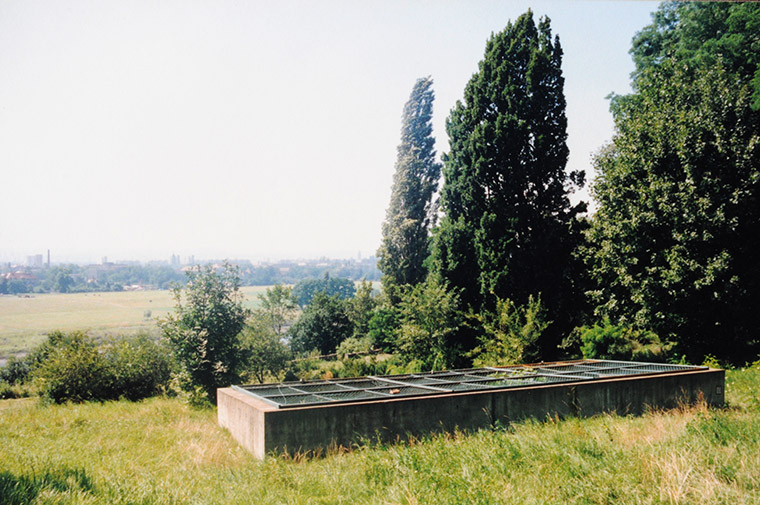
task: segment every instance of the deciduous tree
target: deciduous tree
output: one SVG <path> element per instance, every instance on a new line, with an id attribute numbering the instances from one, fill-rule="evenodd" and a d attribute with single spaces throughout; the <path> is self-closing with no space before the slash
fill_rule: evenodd
<path id="1" fill-rule="evenodd" d="M 348 315 L 348 302 L 335 295 L 330 297 L 322 292 L 317 292 L 313 297 L 310 304 L 306 306 L 296 322 L 289 330 L 291 347 L 296 352 L 308 352 L 316 349 L 323 355 L 333 353 L 341 342 L 353 334 L 353 326 Z"/>
<path id="2" fill-rule="evenodd" d="M 760 350 L 757 310 L 760 305 L 760 267 L 756 259 L 760 244 L 760 112 L 751 110 L 760 39 L 760 6 L 752 4 L 664 4 L 655 15 L 655 22 L 636 36 L 632 52 L 637 66 L 631 95 L 614 97 L 611 105 L 617 132 L 611 144 L 594 161 L 598 174 L 592 191 L 599 204 L 590 235 L 592 246 L 589 263 L 598 287 L 593 293 L 599 315 L 611 317 L 612 322 L 652 330 L 666 341 L 676 341 L 676 351 L 698 362 L 707 353 L 742 363 Z"/>
<path id="3" fill-rule="evenodd" d="M 414 285 L 424 280 L 427 273 L 424 263 L 429 254 L 429 240 L 430 228 L 436 222 L 437 202 L 434 198 L 440 176 L 441 165 L 437 162 L 432 133 L 432 118 L 434 95 L 432 88 L 433 80 L 429 77 L 418 79 L 404 108 L 400 142 L 398 152 L 390 202 L 382 228 L 383 240 L 378 252 L 378 266 L 384 275 L 382 280 L 387 292 L 390 285 Z"/>
<path id="4" fill-rule="evenodd" d="M 243 297 L 240 291 L 240 279 L 237 269 L 226 263 L 221 269 L 215 271 L 212 266 L 196 267 L 187 273 L 188 278 L 186 286 L 174 288 L 175 310 L 159 323 L 162 330 L 173 346 L 178 360 L 188 374 L 192 386 L 200 386 L 212 403 L 216 403 L 216 388 L 227 386 L 237 381 L 244 356 L 239 338 L 249 312 L 243 305 Z"/>

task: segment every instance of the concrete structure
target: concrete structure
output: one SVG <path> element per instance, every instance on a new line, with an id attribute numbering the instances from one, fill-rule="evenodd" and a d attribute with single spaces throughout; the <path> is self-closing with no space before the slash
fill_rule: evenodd
<path id="1" fill-rule="evenodd" d="M 218 390 L 218 420 L 242 446 L 262 460 L 267 453 L 319 451 L 328 446 L 349 446 L 366 438 L 388 441 L 434 432 L 458 429 L 473 430 L 492 427 L 498 421 L 504 424 L 529 417 L 543 419 L 550 417 L 589 416 L 606 412 L 624 414 L 641 414 L 648 408 L 671 408 L 703 399 L 711 406 L 724 405 L 724 370 L 682 366 L 674 371 L 662 371 L 617 377 L 601 376 L 590 380 L 574 379 L 564 382 L 448 393 L 432 392 L 420 395 L 369 401 L 340 401 L 309 405 L 280 405 L 240 388 L 226 388 Z M 592 361 L 579 361 L 581 365 Z M 392 376 L 385 380 L 394 381 Z"/>

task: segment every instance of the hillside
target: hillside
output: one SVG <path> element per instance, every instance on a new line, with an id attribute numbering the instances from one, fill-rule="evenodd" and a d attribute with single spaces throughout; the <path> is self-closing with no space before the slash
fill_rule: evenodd
<path id="1" fill-rule="evenodd" d="M 409 443 L 355 448 L 349 452 L 335 452 L 319 458 L 270 457 L 259 463 L 237 446 L 228 434 L 216 425 L 215 410 L 195 411 L 177 399 L 153 399 L 140 403 L 118 402 L 99 404 L 44 406 L 33 400 L 0 400 L 0 504 L 51 503 L 231 504 L 238 503 L 441 503 L 567 503 L 666 504 L 760 503 L 760 366 L 727 373 L 728 409 L 708 410 L 700 406 L 668 412 L 652 412 L 641 417 L 600 416 L 586 420 L 572 419 L 521 423 L 495 431 L 436 436 Z"/>

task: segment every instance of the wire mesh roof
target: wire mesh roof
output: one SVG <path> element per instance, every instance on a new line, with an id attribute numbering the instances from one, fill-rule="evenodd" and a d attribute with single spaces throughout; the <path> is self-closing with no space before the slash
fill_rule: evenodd
<path id="1" fill-rule="evenodd" d="M 582 381 L 591 381 L 619 377 L 659 374 L 695 370 L 704 370 L 709 367 L 699 366 L 603 360 L 581 360 L 553 363 L 482 368 L 383 376 L 372 376 L 353 378 L 232 386 L 236 390 L 244 392 L 278 408 L 282 408 L 382 400 L 403 397 L 424 397 L 452 393 L 484 391 Z"/>

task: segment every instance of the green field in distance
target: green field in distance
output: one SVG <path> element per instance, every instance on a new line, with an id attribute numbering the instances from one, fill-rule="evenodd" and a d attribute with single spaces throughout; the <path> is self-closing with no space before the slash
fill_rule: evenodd
<path id="1" fill-rule="evenodd" d="M 151 291 L 22 295 L 18 296 L 0 295 L 0 365 L 10 356 L 26 352 L 41 342 L 47 333 L 54 330 L 70 331 L 85 330 L 94 335 L 131 334 L 157 331 L 156 318 L 165 316 L 174 306 L 171 290 Z M 258 295 L 266 290 L 267 286 L 254 286 L 240 288 L 245 297 L 245 305 L 251 309 L 258 304 Z"/>

